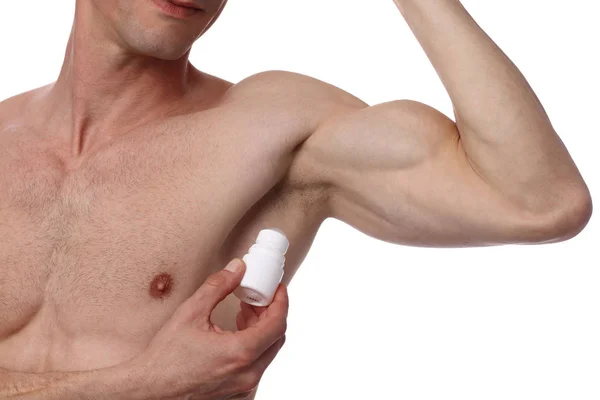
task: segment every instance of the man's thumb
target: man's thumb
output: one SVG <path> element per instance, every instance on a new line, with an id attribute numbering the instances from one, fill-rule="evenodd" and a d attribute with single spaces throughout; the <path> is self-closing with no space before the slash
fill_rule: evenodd
<path id="1" fill-rule="evenodd" d="M 205 281 L 192 297 L 191 300 L 196 310 L 195 314 L 199 318 L 209 318 L 211 313 L 214 308 L 238 287 L 244 275 L 245 269 L 245 263 L 240 258 L 235 258 L 227 264 L 223 270 L 209 275 Z"/>
<path id="2" fill-rule="evenodd" d="M 235 258 L 229 262 L 225 267 L 224 270 L 234 273 L 234 274 L 239 272 L 243 269 L 244 269 L 245 265 L 244 261 L 238 258 Z"/>

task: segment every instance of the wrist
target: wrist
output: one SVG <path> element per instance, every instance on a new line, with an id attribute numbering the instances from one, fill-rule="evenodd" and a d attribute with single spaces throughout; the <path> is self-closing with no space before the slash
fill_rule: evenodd
<path id="1" fill-rule="evenodd" d="M 156 385 L 158 380 L 153 377 L 150 369 L 150 365 L 139 358 L 136 357 L 124 363 L 116 366 L 113 371 L 109 373 L 110 377 L 108 379 L 113 381 L 112 387 L 121 388 L 121 392 L 116 394 L 119 399 L 156 399 L 161 398 L 162 393 L 158 393 Z"/>
<path id="2" fill-rule="evenodd" d="M 126 362 L 115 367 L 118 370 L 112 375 L 115 383 L 123 385 L 125 392 L 119 399 L 142 399 L 146 400 L 163 399 L 181 399 L 186 391 L 177 381 L 178 376 L 173 379 L 167 374 L 168 368 L 155 368 L 160 364 L 151 356 L 145 353 L 143 353 Z"/>

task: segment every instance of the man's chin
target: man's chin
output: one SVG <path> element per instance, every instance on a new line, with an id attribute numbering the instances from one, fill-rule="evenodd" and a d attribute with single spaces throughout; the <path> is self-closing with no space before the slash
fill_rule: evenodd
<path id="1" fill-rule="evenodd" d="M 132 46 L 130 49 L 132 53 L 167 61 L 174 61 L 179 59 L 184 56 L 189 52 L 191 45 L 184 45 L 178 44 L 178 45 L 167 43 L 161 43 L 155 45 L 151 44 Z"/>
<path id="2" fill-rule="evenodd" d="M 175 51 L 172 49 L 167 49 L 151 52 L 145 55 L 158 59 L 168 61 L 174 61 L 179 59 L 183 57 L 188 53 L 189 49 Z"/>

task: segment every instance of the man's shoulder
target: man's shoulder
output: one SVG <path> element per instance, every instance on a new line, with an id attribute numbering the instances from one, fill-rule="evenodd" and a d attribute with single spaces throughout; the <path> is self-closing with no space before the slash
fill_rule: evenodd
<path id="1" fill-rule="evenodd" d="M 281 70 L 267 70 L 249 76 L 243 79 L 234 86 L 234 89 L 259 89 L 282 90 L 297 89 L 301 87 L 305 90 L 320 92 L 328 89 L 329 84 L 316 78 L 296 72 Z"/>
<path id="2" fill-rule="evenodd" d="M 36 97 L 40 93 L 48 87 L 44 86 L 15 95 L 0 101 L 0 126 L 6 123 L 9 123 L 24 116 L 30 109 L 29 105 L 31 104 L 32 99 Z"/>
<path id="3" fill-rule="evenodd" d="M 310 76 L 295 72 L 280 70 L 270 70 L 257 73 L 247 77 L 231 87 L 230 91 L 233 96 L 257 100 L 295 109 L 300 109 L 305 112 L 314 111 L 332 111 L 338 108 L 353 107 L 362 107 L 365 103 L 349 93 L 330 83 Z"/>

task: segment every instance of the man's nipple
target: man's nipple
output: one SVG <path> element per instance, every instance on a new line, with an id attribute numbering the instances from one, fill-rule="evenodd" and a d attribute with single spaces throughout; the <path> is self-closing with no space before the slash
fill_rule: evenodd
<path id="1" fill-rule="evenodd" d="M 173 284 L 173 280 L 170 274 L 166 273 L 162 273 L 154 277 L 149 287 L 149 292 L 150 296 L 154 298 L 161 299 L 167 297 L 171 293 Z"/>

